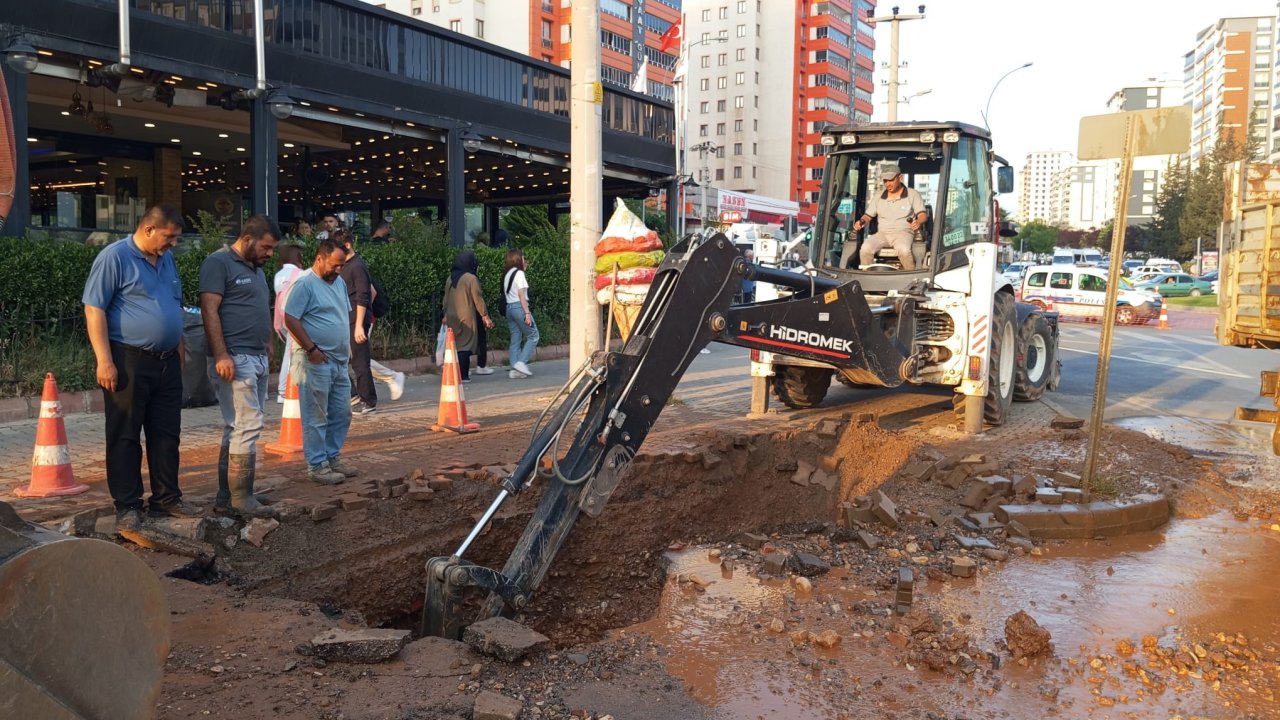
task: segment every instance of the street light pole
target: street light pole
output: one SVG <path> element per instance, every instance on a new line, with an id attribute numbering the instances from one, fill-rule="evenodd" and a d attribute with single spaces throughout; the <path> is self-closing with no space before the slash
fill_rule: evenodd
<path id="1" fill-rule="evenodd" d="M 988 132 L 990 131 L 988 115 L 991 102 L 996 90 L 1006 77 L 1018 71 L 1032 66 L 1034 63 L 1029 61 L 1005 73 L 996 83 L 993 87 L 989 95 L 986 106 L 982 114 L 982 118 L 984 122 L 984 126 Z"/>
<path id="2" fill-rule="evenodd" d="M 686 229 L 685 190 L 684 180 L 688 170 L 687 166 L 688 98 L 688 87 L 689 53 L 696 46 L 711 42 L 728 42 L 728 37 L 710 36 L 684 45 L 686 27 L 681 33 L 681 51 L 676 70 L 677 77 L 674 82 L 678 82 L 680 86 L 676 93 L 677 131 L 676 163 L 677 195 L 676 201 L 678 205 L 677 226 L 677 238 L 683 238 Z M 680 74 L 680 67 L 683 63 L 685 72 Z"/>
<path id="3" fill-rule="evenodd" d="M 925 5 L 918 5 L 918 14 L 900 15 L 898 6 L 893 6 L 891 15 L 865 19 L 867 23 L 874 25 L 879 22 L 886 21 L 892 23 L 891 30 L 890 55 L 888 90 L 889 95 L 888 122 L 897 122 L 898 89 L 900 84 L 898 80 L 899 60 L 899 26 L 901 22 L 925 18 Z"/>

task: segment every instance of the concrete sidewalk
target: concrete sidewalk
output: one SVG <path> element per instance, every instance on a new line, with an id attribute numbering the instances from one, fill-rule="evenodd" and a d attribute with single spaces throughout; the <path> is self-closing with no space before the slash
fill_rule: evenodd
<path id="1" fill-rule="evenodd" d="M 569 372 L 567 359 L 534 363 L 532 379 L 510 380 L 505 368 L 495 368 L 495 374 L 474 377 L 465 387 L 468 414 L 483 427 L 480 432 L 463 436 L 429 432 L 439 410 L 440 379 L 438 375 L 409 376 L 403 397 L 395 402 L 385 396 L 385 386 L 378 387 L 381 397 L 377 413 L 354 417 L 344 455 L 370 471 L 365 476 L 406 472 L 420 465 L 428 472 L 443 466 L 480 466 L 512 461 L 527 448 L 533 422 L 565 383 Z M 12 503 L 26 517 L 43 520 L 110 503 L 105 481 L 103 416 L 99 412 L 68 415 L 64 420 L 76 481 L 90 484 L 90 491 L 66 498 L 18 499 L 14 491 L 29 484 L 37 420 L 0 424 L 0 500 Z M 679 416 L 686 422 L 745 416 L 749 408 L 749 382 L 746 351 L 725 348 L 700 357 L 686 375 L 663 418 Z M 221 418 L 217 406 L 183 410 L 180 482 L 185 494 L 199 502 L 210 495 L 216 481 L 215 466 L 221 435 Z M 260 486 L 279 487 L 305 478 L 305 464 L 299 456 L 283 459 L 260 452 Z M 263 444 L 277 439 L 282 405 L 272 401 L 268 407 Z"/>

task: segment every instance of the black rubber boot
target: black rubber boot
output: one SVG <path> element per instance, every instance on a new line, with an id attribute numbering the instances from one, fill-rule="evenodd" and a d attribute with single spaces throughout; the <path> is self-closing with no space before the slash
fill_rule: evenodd
<path id="1" fill-rule="evenodd" d="M 259 502 L 253 494 L 253 487 L 256 474 L 256 454 L 237 455 L 232 453 L 229 457 L 229 468 L 228 479 L 231 492 L 231 505 L 237 513 L 247 517 L 270 518 L 277 517 L 278 513 L 275 509 Z"/>
<path id="2" fill-rule="evenodd" d="M 229 455 L 229 445 L 223 445 L 220 449 L 218 468 L 218 491 L 215 499 L 214 512 L 221 515 L 232 514 L 231 497 L 228 481 Z"/>

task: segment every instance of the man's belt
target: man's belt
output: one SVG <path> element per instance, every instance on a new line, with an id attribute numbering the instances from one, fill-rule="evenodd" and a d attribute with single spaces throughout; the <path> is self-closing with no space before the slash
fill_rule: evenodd
<path id="1" fill-rule="evenodd" d="M 123 343 L 112 343 L 112 345 L 120 348 L 129 353 L 160 360 L 166 360 L 177 354 L 177 348 L 165 351 L 155 351 Z"/>

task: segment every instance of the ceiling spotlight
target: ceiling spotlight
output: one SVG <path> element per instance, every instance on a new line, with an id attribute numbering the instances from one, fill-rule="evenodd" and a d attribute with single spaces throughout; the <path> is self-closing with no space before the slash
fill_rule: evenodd
<path id="1" fill-rule="evenodd" d="M 148 123 L 144 123 L 144 127 L 149 128 L 154 128 L 157 126 L 153 123 L 147 122 Z"/>
<path id="2" fill-rule="evenodd" d="M 285 142 L 284 144 L 283 142 L 283 147 L 288 148 L 294 148 L 296 144 L 289 142 Z"/>
<path id="3" fill-rule="evenodd" d="M 229 137 L 230 136 L 226 133 L 219 133 L 217 137 L 222 138 L 224 139 Z"/>
<path id="4" fill-rule="evenodd" d="M 482 142 L 480 137 L 470 133 L 463 133 L 461 136 L 462 146 L 465 151 L 469 153 L 476 153 L 482 146 Z"/>
<path id="5" fill-rule="evenodd" d="M 14 72 L 25 75 L 34 71 L 39 63 L 39 57 L 36 49 L 21 36 L 11 38 L 5 51 L 6 63 Z"/>

